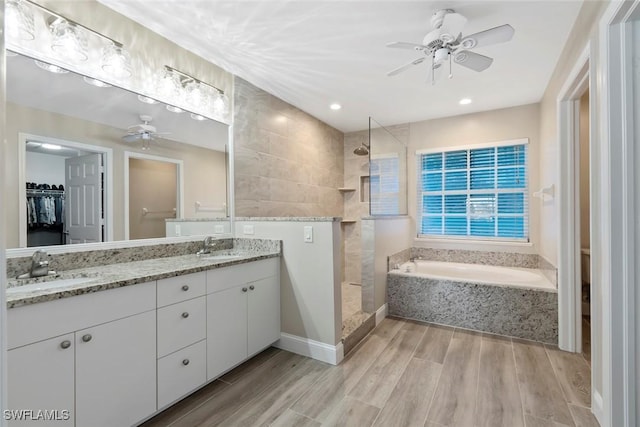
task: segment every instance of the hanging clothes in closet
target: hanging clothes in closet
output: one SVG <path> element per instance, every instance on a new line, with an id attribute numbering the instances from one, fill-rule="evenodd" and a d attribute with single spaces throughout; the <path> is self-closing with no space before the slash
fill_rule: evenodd
<path id="1" fill-rule="evenodd" d="M 27 212 L 28 236 L 29 246 L 35 246 L 57 244 L 64 244 L 64 205 L 65 201 L 64 196 L 64 186 L 60 186 L 44 184 L 27 183 L 27 197 L 26 204 Z"/>

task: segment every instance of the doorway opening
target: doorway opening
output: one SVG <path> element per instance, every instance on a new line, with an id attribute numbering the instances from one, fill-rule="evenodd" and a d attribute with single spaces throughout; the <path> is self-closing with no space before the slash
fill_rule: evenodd
<path id="1" fill-rule="evenodd" d="M 107 148 L 35 135 L 20 134 L 19 141 L 20 158 L 19 163 L 20 186 L 19 243 L 20 247 L 33 247 L 102 242 L 112 240 L 112 230 L 109 213 L 112 208 L 110 168 L 112 151 Z"/>
<path id="2" fill-rule="evenodd" d="M 183 161 L 179 160 L 130 152 L 125 152 L 125 239 L 138 239 L 163 238 L 167 236 L 167 220 L 181 218 L 183 210 Z"/>

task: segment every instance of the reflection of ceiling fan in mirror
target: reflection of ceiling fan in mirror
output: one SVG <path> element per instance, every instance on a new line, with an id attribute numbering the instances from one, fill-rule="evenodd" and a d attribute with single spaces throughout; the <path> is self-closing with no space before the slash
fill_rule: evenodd
<path id="1" fill-rule="evenodd" d="M 133 143 L 138 141 L 142 141 L 142 149 L 146 150 L 150 148 L 149 141 L 155 140 L 157 136 L 168 135 L 168 132 L 157 132 L 156 127 L 150 124 L 152 117 L 147 115 L 139 115 L 140 119 L 142 123 L 134 125 L 128 127 L 127 134 L 122 137 L 123 140 L 128 143 Z"/>
<path id="2" fill-rule="evenodd" d="M 465 17 L 451 9 L 445 9 L 434 12 L 430 23 L 434 29 L 425 36 L 422 44 L 399 42 L 388 43 L 386 47 L 415 50 L 425 55 L 389 72 L 387 76 L 393 76 L 431 58 L 431 82 L 434 83 L 436 78 L 435 74 L 438 69 L 447 62 L 449 63 L 449 78 L 452 78 L 451 62 L 454 62 L 465 67 L 478 72 L 486 70 L 493 62 L 492 58 L 470 51 L 472 49 L 509 41 L 514 35 L 514 28 L 507 24 L 499 26 L 469 35 L 462 35 L 462 31 L 467 21 Z"/>

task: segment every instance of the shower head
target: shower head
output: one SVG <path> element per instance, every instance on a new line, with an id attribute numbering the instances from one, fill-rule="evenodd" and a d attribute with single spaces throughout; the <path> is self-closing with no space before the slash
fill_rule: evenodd
<path id="1" fill-rule="evenodd" d="M 362 145 L 356 148 L 353 152 L 355 154 L 359 156 L 365 156 L 369 154 L 369 148 L 366 144 L 362 143 Z"/>

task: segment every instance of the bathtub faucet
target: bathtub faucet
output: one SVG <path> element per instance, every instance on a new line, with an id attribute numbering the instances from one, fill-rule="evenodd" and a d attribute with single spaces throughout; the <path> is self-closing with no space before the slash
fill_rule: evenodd
<path id="1" fill-rule="evenodd" d="M 422 257 L 420 256 L 416 256 L 418 257 L 411 257 L 409 260 L 410 262 L 415 263 L 417 259 L 418 260 L 422 260 Z"/>

